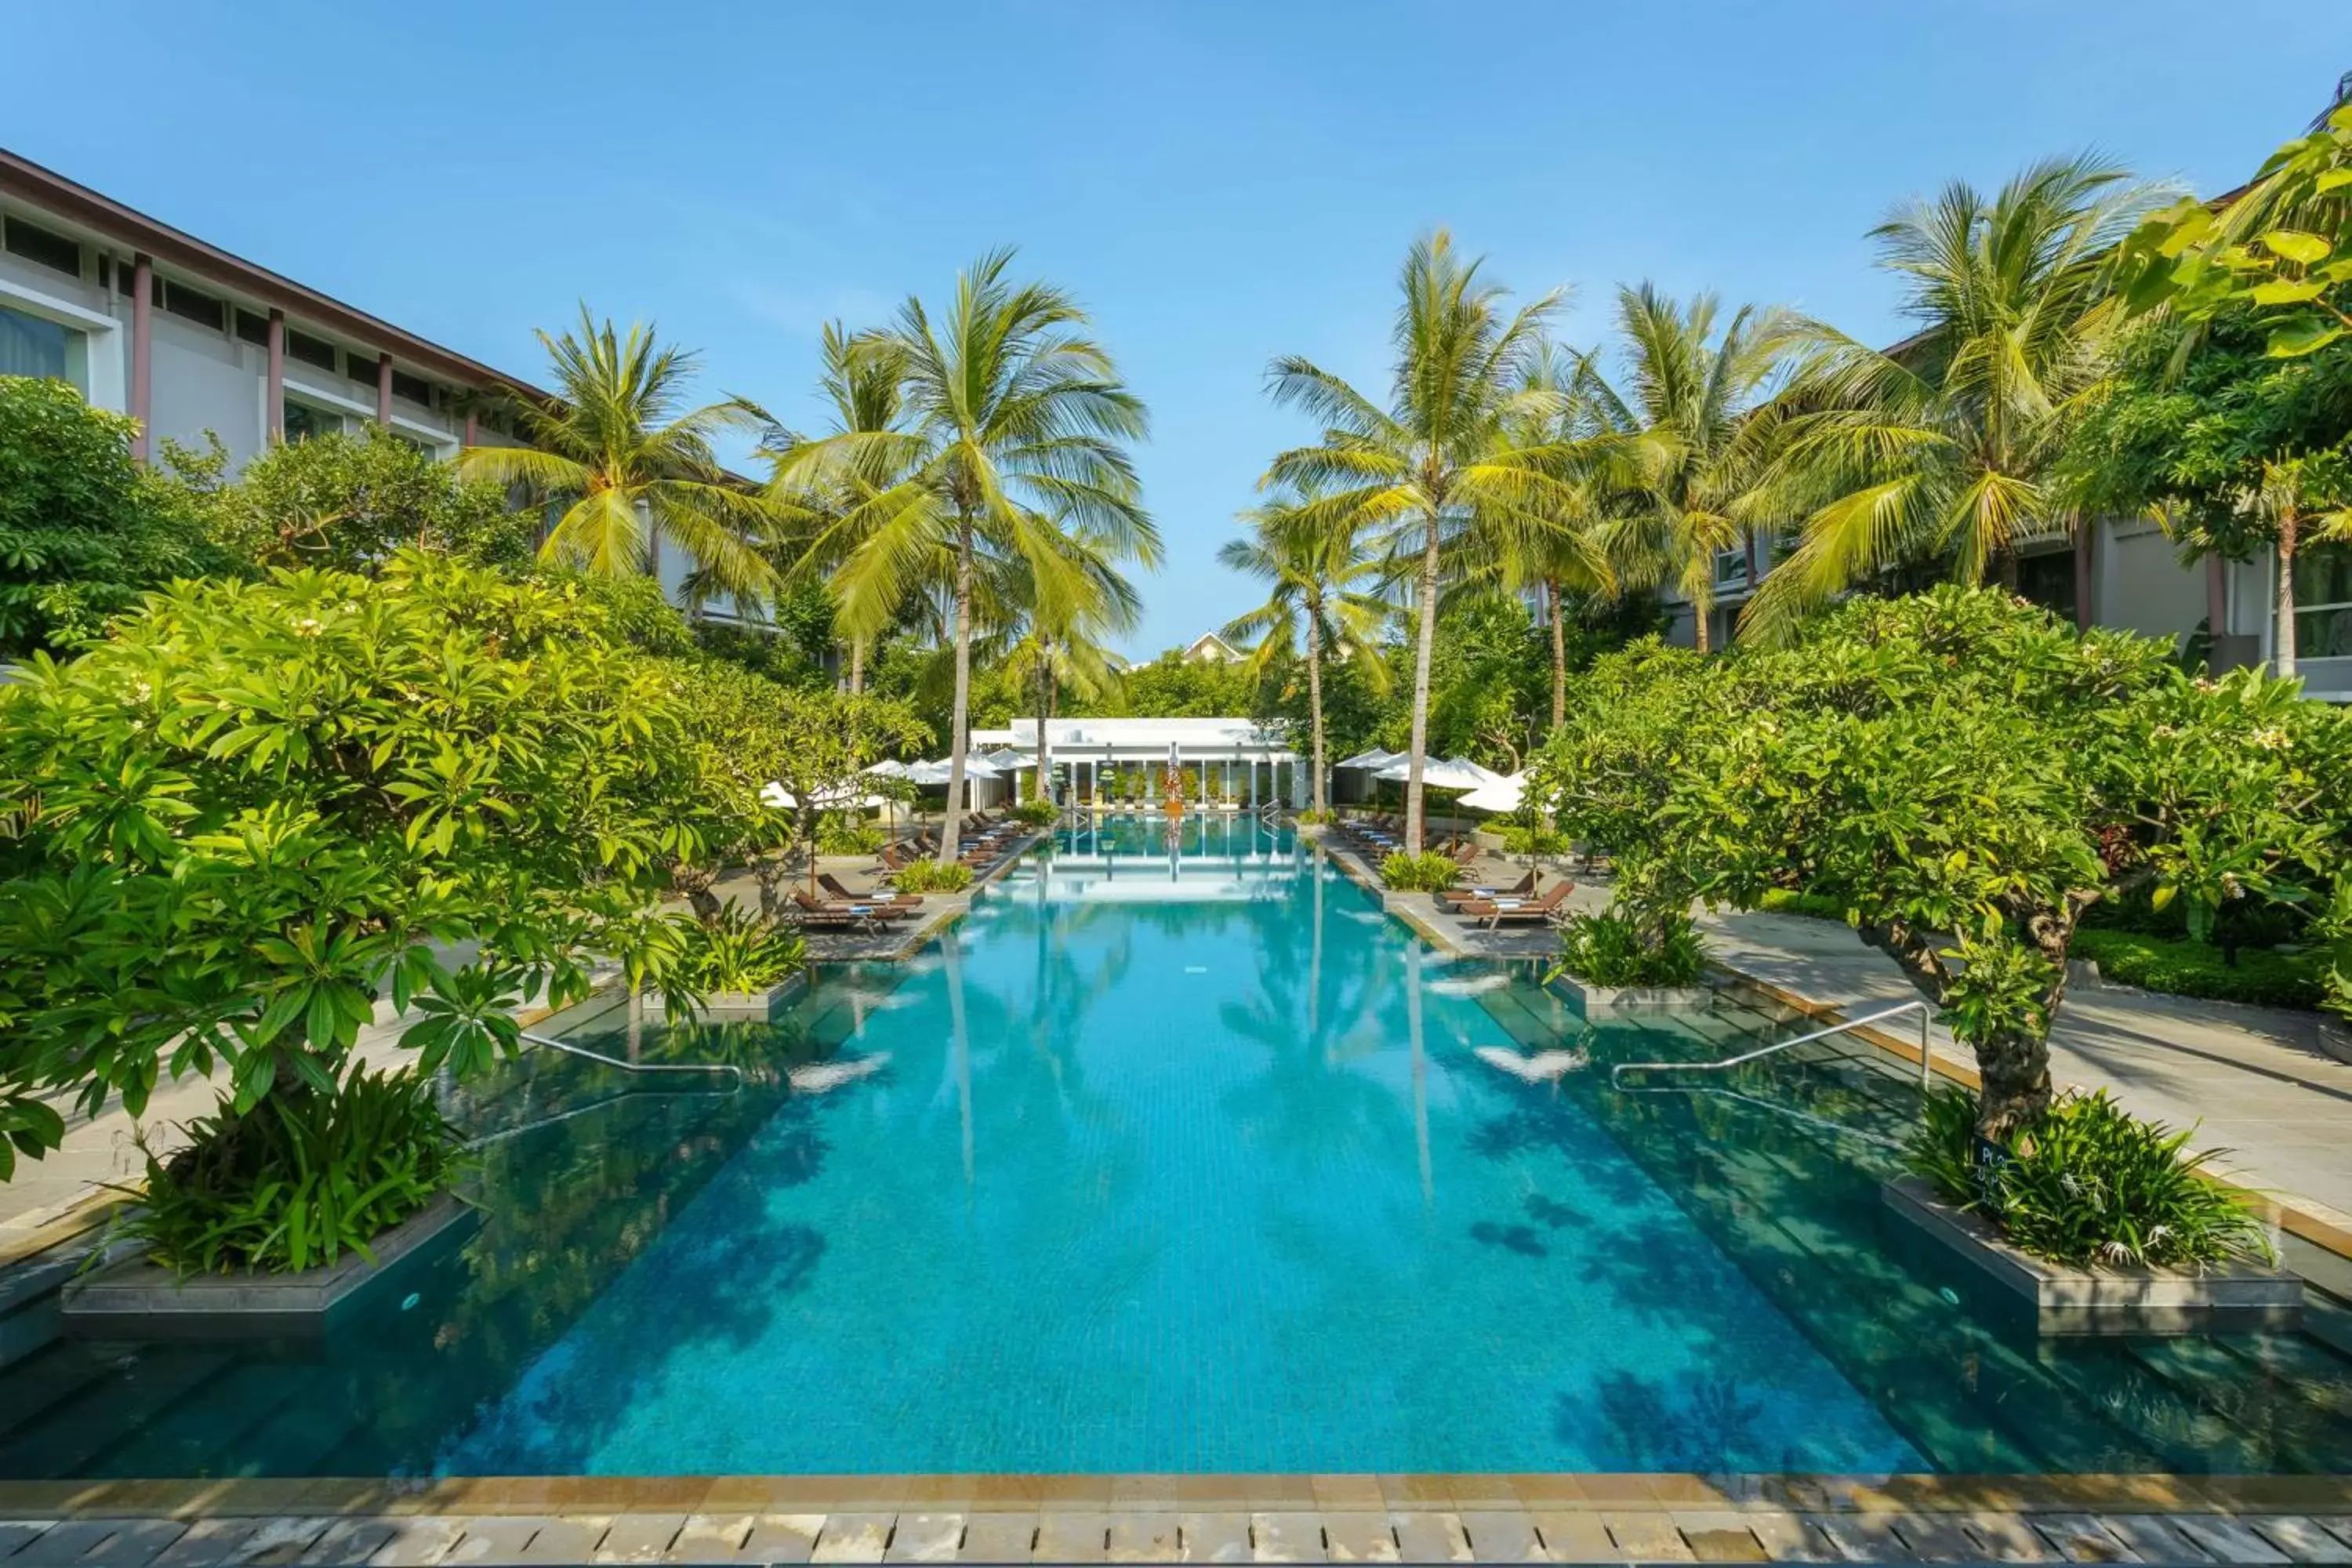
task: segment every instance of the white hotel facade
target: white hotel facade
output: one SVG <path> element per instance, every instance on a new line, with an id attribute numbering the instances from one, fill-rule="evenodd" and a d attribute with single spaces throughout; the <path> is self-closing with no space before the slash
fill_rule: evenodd
<path id="1" fill-rule="evenodd" d="M 219 436 L 237 468 L 270 440 L 374 422 L 436 456 L 452 456 L 462 444 L 508 441 L 484 395 L 504 387 L 534 395 L 529 384 L 162 223 L 5 150 L 0 150 L 0 374 L 60 377 L 79 388 L 90 404 L 139 420 L 138 455 L 152 458 L 164 437 L 200 447 L 207 431 Z"/>

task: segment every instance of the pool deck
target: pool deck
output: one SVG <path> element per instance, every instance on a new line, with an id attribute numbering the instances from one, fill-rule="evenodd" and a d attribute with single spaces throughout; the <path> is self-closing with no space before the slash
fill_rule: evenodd
<path id="1" fill-rule="evenodd" d="M 516 1478 L 394 1483 L 341 1479 L 0 1484 L 0 1563 L 14 1568 L 212 1568 L 268 1563 L 418 1565 L 626 1563 L 1234 1563 L 2141 1562 L 2196 1564 L 2352 1562 L 2352 1492 L 2340 1479 L 1844 1477 L 1732 1478 L 1651 1474 L 1478 1476 L 896 1476 L 780 1478 Z"/>

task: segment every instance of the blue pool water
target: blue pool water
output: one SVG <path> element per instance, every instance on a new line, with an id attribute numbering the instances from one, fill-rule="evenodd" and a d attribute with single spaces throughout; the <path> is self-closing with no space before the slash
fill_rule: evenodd
<path id="1" fill-rule="evenodd" d="M 832 970 L 773 1024 L 655 1028 L 615 1011 L 569 1025 L 571 1038 L 651 1059 L 735 1062 L 747 1079 L 643 1078 L 537 1051 L 458 1092 L 455 1111 L 486 1140 L 469 1191 L 482 1211 L 352 1305 L 324 1341 L 234 1344 L 59 1342 L 0 1373 L 0 1476 L 1001 1471 L 2081 1470 L 2344 1471 L 2352 1454 L 2352 1319 L 2315 1291 L 2306 1333 L 2040 1341 L 1949 1262 L 1906 1240 L 1877 1198 L 1916 1102 L 1904 1079 L 1855 1047 L 1805 1047 L 1686 1093 L 1614 1091 L 1610 1062 L 1727 1056 L 1781 1025 L 1758 1005 L 1597 1026 L 1527 970 L 1441 961 L 1286 830 L 1201 819 L 1114 822 L 1021 868 L 914 963 Z M 1529 1084 L 1495 1061 L 1547 1047 L 1584 1052 L 1588 1067 Z"/>

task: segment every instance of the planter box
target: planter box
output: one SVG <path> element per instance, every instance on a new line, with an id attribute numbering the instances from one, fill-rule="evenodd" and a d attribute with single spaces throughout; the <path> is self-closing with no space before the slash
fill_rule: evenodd
<path id="1" fill-rule="evenodd" d="M 728 1022 L 767 1019 L 780 1004 L 803 987 L 807 981 L 805 969 L 770 988 L 757 992 L 719 992 L 707 996 L 693 1016 L 699 1020 Z M 646 1016 L 666 1018 L 669 1016 L 666 999 L 657 993 L 646 993 L 641 1001 Z"/>
<path id="2" fill-rule="evenodd" d="M 452 1244 L 478 1220 L 475 1210 L 453 1194 L 446 1194 L 371 1243 L 375 1261 L 350 1252 L 332 1267 L 289 1274 L 205 1275 L 184 1279 L 141 1257 L 114 1264 L 63 1289 L 59 1308 L 64 1333 L 73 1337 L 142 1340 L 308 1337 L 322 1334 L 334 1310 L 446 1239 Z"/>
<path id="3" fill-rule="evenodd" d="M 1923 1180 L 1906 1177 L 1881 1184 L 1882 1197 L 1889 1211 L 2030 1306 L 2037 1332 L 2044 1335 L 2175 1334 L 2297 1329 L 2302 1320 L 2304 1283 L 2291 1272 L 2240 1264 L 2203 1270 L 2137 1268 L 2080 1269 L 2039 1259 L 2009 1244 L 1985 1220 L 1943 1203 Z"/>
<path id="4" fill-rule="evenodd" d="M 1564 974 L 1555 984 L 1579 1003 L 1588 1017 L 1596 1014 L 1677 1013 L 1711 1010 L 1716 1005 L 1717 992 L 1706 985 L 1685 987 L 1611 987 L 1592 985 Z"/>

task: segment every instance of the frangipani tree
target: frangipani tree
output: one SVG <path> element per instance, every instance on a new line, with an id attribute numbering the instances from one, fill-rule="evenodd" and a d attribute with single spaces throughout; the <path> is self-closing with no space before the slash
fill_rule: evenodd
<path id="1" fill-rule="evenodd" d="M 665 948 L 646 940 L 651 909 L 672 889 L 669 869 L 732 831 L 724 794 L 701 773 L 687 729 L 690 671 L 633 647 L 597 595 L 563 584 L 516 581 L 446 557 L 410 552 L 371 577 L 321 571 L 281 572 L 264 583 L 179 583 L 68 664 L 37 658 L 0 695 L 0 944 L 12 957 L 0 974 L 0 1100 L 16 1105 L 19 1150 L 56 1143 L 55 1117 L 24 1119 L 40 1092 L 68 1089 L 87 1110 L 115 1095 L 135 1115 L 163 1079 L 226 1069 L 228 1128 L 274 1098 L 331 1102 L 357 1037 L 381 999 L 415 1010 L 415 1071 L 471 1070 L 518 1042 L 511 1010 L 533 994 L 558 1004 L 584 994 L 593 954 L 632 954 L 633 981 L 662 985 Z"/>
<path id="2" fill-rule="evenodd" d="M 1126 444 L 1146 435 L 1144 405 L 1121 384 L 1108 353 L 1084 332 L 1089 318 L 1066 292 L 1046 284 L 1012 282 L 1010 250 L 986 254 L 961 277 L 948 312 L 937 320 L 918 298 L 908 299 L 891 328 L 865 341 L 898 363 L 906 429 L 845 431 L 801 445 L 778 458 L 776 484 L 789 489 L 836 490 L 860 474 L 900 476 L 817 531 L 809 548 L 819 560 L 837 560 L 830 577 L 850 626 L 887 619 L 940 583 L 944 563 L 954 661 L 949 798 L 960 798 L 967 774 L 975 580 L 987 557 L 1019 562 L 1039 584 L 1064 584 L 1080 574 L 1062 531 L 1084 526 L 1100 552 L 1151 566 L 1160 558 L 1159 536 L 1144 509 Z M 940 848 L 942 865 L 957 853 L 951 834 Z"/>
<path id="3" fill-rule="evenodd" d="M 1328 656 L 1354 665 L 1376 693 L 1389 689 L 1389 671 L 1378 647 L 1391 608 L 1384 595 L 1386 572 L 1381 563 L 1366 554 L 1354 527 L 1318 513 L 1308 497 L 1287 491 L 1242 515 L 1253 531 L 1249 537 L 1227 541 L 1217 552 L 1220 563 L 1269 584 L 1270 593 L 1265 603 L 1227 623 L 1221 635 L 1253 647 L 1246 665 L 1260 676 L 1303 650 L 1308 689 L 1314 812 L 1326 814 L 1329 807 L 1323 694 L 1323 663 Z"/>
<path id="4" fill-rule="evenodd" d="M 1620 902 L 1635 894 L 1661 919 L 1676 918 L 1693 898 L 1753 908 L 1774 888 L 1795 886 L 1838 901 L 1861 940 L 1889 956 L 1973 1052 L 1983 1080 L 1981 1130 L 1997 1138 L 2040 1112 L 2051 1097 L 2046 1038 L 2066 991 L 2066 960 L 2083 912 L 2102 900 L 2146 889 L 2160 906 L 2181 899 L 2200 934 L 2224 903 L 2249 898 L 2305 903 L 2319 896 L 2352 843 L 2352 721 L 2255 670 L 2202 682 L 2179 671 L 2167 642 L 2116 631 L 2079 633 L 2005 595 L 1947 586 L 1923 596 L 1850 601 L 1779 649 L 1745 646 L 1715 661 L 1651 644 L 1601 659 L 1566 727 L 1539 763 L 1531 792 L 1558 812 L 1563 826 L 1618 856 Z"/>
<path id="5" fill-rule="evenodd" d="M 778 577 L 765 552 L 776 527 L 775 516 L 758 493 L 726 474 L 714 443 L 730 430 L 756 436 L 769 422 L 757 407 L 737 397 L 689 410 L 684 395 L 695 356 L 658 342 L 651 326 L 634 322 L 623 336 L 609 320 L 598 323 L 583 306 L 577 331 L 538 335 L 549 354 L 559 403 L 517 400 L 524 447 L 476 446 L 458 458 L 463 477 L 518 488 L 556 513 L 541 551 L 543 560 L 606 576 L 658 570 L 659 542 L 666 537 L 693 556 L 705 589 L 757 598 L 772 592 Z"/>
<path id="6" fill-rule="evenodd" d="M 1411 582 L 1417 626 L 1406 797 L 1408 852 L 1418 853 L 1423 840 L 1431 662 L 1440 591 L 1457 549 L 1477 533 L 1543 532 L 1572 502 L 1559 471 L 1572 454 L 1549 445 L 1520 446 L 1516 435 L 1557 404 L 1559 394 L 1528 384 L 1549 349 L 1542 330 L 1563 299 L 1557 289 L 1513 310 L 1504 289 L 1479 278 L 1480 261 L 1464 259 L 1441 229 L 1412 245 L 1400 276 L 1402 300 L 1391 331 L 1393 380 L 1385 406 L 1310 361 L 1292 355 L 1273 361 L 1266 376 L 1276 403 L 1299 408 L 1325 427 L 1322 443 L 1277 455 L 1261 484 L 1287 485 L 1319 497 L 1307 508 L 1318 522 L 1354 530 L 1394 560 L 1399 578 Z"/>

